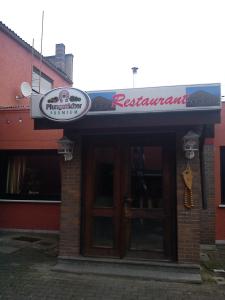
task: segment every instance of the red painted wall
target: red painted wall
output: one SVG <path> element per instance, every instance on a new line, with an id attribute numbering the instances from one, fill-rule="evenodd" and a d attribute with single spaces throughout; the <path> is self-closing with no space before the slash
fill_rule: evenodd
<path id="1" fill-rule="evenodd" d="M 25 99 L 20 100 L 16 100 L 16 96 L 21 94 L 20 91 L 20 87 L 21 83 L 25 81 L 31 84 L 32 72 L 32 64 L 39 69 L 41 68 L 43 73 L 49 76 L 54 81 L 53 83 L 54 87 L 67 86 L 70 84 L 66 81 L 55 72 L 43 63 L 41 66 L 40 60 L 35 57 L 32 58 L 31 53 L 5 34 L 0 31 L 0 83 L 0 105 L 26 105 L 29 100 Z"/>
<path id="2" fill-rule="evenodd" d="M 225 241 L 225 207 L 218 207 L 221 203 L 221 192 L 220 171 L 220 146 L 225 146 L 225 103 L 222 103 L 221 118 L 221 122 L 220 124 L 216 124 L 215 129 L 214 149 L 215 159 L 215 194 L 216 216 L 216 240 L 221 240 Z"/>
<path id="3" fill-rule="evenodd" d="M 20 84 L 25 81 L 31 84 L 32 72 L 32 64 L 39 69 L 53 80 L 53 87 L 60 87 L 69 85 L 67 81 L 52 69 L 43 63 L 41 66 L 40 60 L 35 57 L 32 58 L 32 54 L 18 43 L 6 34 L 0 31 L 0 121 L 0 150 L 26 150 L 57 149 L 57 140 L 61 138 L 63 134 L 63 130 L 49 130 L 37 131 L 33 129 L 33 120 L 31 119 L 29 109 L 19 109 L 14 107 L 26 107 L 30 104 L 28 99 L 16 100 L 16 96 L 20 95 Z M 60 204 L 30 203 L 0 202 L 0 228 L 43 230 L 59 230 L 59 226 Z M 2 107 L 12 106 L 14 108 L 9 110 L 3 110 Z"/>
<path id="4" fill-rule="evenodd" d="M 0 111 L 0 149 L 44 149 L 58 149 L 57 141 L 61 138 L 63 134 L 63 130 L 33 130 L 33 121 L 30 116 L 30 112 L 27 108 L 27 110 Z"/>
<path id="5" fill-rule="evenodd" d="M 18 203 L 0 202 L 0 228 L 7 229 L 19 229 L 42 230 L 55 230 L 53 231 L 59 230 L 60 210 L 60 204 L 54 203 Z"/>

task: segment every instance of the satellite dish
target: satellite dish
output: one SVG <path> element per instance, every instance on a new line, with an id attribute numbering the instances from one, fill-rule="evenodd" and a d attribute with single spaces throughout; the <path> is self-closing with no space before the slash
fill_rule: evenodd
<path id="1" fill-rule="evenodd" d="M 22 94 L 24 97 L 28 97 L 31 96 L 32 92 L 32 89 L 29 83 L 27 82 L 22 82 L 20 88 L 20 90 Z"/>

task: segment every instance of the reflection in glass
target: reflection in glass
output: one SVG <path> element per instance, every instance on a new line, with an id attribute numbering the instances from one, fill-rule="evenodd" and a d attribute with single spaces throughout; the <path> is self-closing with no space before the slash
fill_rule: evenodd
<path id="1" fill-rule="evenodd" d="M 130 250 L 157 251 L 163 251 L 163 245 L 164 241 L 163 236 L 164 236 L 163 227 L 163 222 L 162 220 L 152 219 L 146 219 L 136 218 L 131 220 L 131 230 L 130 245 Z"/>
<path id="2" fill-rule="evenodd" d="M 112 148 L 108 148 L 104 147 L 106 148 L 96 148 L 95 151 L 96 160 L 95 183 L 96 190 L 95 193 L 95 197 L 94 206 L 97 207 L 112 207 L 113 205 L 113 190 L 114 174 L 113 153 Z"/>
<path id="3" fill-rule="evenodd" d="M 162 151 L 161 147 L 142 147 L 138 147 L 131 147 L 131 159 L 132 163 L 131 180 L 131 189 L 133 202 L 132 203 L 133 208 L 163 208 L 162 193 Z"/>
<path id="4" fill-rule="evenodd" d="M 108 217 L 94 217 L 93 224 L 94 222 L 93 231 L 93 244 L 94 246 L 113 247 L 113 225 L 112 218 Z"/>
<path id="5" fill-rule="evenodd" d="M 40 199 L 56 200 L 60 198 L 60 170 L 59 157 L 54 153 L 48 154 L 37 152 L 28 152 L 30 153 L 25 152 L 15 153 L 13 152 L 5 154 L 0 158 L 1 172 L 1 191 L 2 197 L 10 199 L 29 199 L 42 200 Z"/>

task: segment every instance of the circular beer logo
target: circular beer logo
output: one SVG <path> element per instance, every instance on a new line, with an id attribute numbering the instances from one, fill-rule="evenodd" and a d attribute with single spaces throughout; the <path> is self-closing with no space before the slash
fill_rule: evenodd
<path id="1" fill-rule="evenodd" d="M 43 96 L 40 102 L 40 109 L 45 117 L 51 120 L 64 122 L 65 121 L 72 121 L 80 118 L 86 114 L 89 110 L 91 106 L 91 100 L 87 93 L 78 89 L 72 88 L 59 88 L 52 90 Z"/>

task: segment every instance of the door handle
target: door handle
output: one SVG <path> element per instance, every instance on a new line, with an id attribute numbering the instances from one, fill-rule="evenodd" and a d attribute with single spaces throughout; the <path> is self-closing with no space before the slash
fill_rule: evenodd
<path id="1" fill-rule="evenodd" d="M 134 200 L 130 197 L 126 196 L 124 196 L 124 205 L 129 206 L 130 206 L 133 201 Z"/>
<path id="2" fill-rule="evenodd" d="M 131 206 L 133 199 L 131 197 L 125 196 L 124 197 L 124 212 L 125 218 L 130 218 L 132 217 Z"/>
<path id="3" fill-rule="evenodd" d="M 124 208 L 124 212 L 125 218 L 129 219 L 132 218 L 132 212 L 130 208 L 126 206 Z"/>

